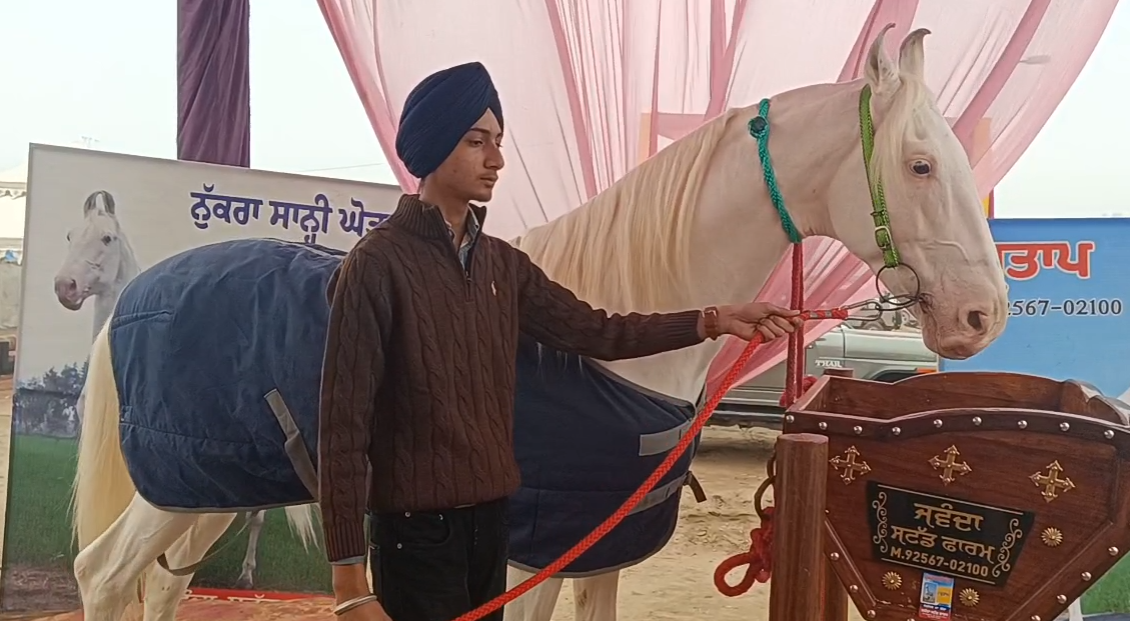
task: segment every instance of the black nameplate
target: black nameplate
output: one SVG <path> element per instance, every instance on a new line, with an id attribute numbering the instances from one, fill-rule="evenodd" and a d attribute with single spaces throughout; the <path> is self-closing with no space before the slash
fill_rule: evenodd
<path id="1" fill-rule="evenodd" d="M 1015 565 L 1034 520 L 1033 513 L 969 502 L 947 497 L 923 493 L 868 481 L 867 490 L 873 555 L 880 560 L 996 586 L 1003 586 Z"/>

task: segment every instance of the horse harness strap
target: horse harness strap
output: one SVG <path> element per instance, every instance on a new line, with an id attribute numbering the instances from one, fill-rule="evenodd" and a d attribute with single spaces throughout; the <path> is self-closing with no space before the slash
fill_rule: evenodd
<path id="1" fill-rule="evenodd" d="M 760 101 L 758 114 L 748 122 L 748 132 L 758 143 L 758 154 L 770 198 L 792 247 L 792 276 L 791 309 L 801 311 L 804 305 L 803 237 L 786 209 L 769 153 L 769 139 L 770 125 L 768 121 L 770 99 L 766 98 Z M 889 213 L 881 179 L 873 174 L 872 163 L 875 130 L 870 106 L 872 93 L 870 85 L 865 85 L 860 93 L 859 104 L 859 119 L 863 161 L 871 198 L 875 241 L 883 256 L 884 269 L 895 269 L 902 265 L 891 234 Z M 786 409 L 804 392 L 803 379 L 805 356 L 802 332 L 789 335 L 785 388 L 781 403 Z M 879 289 L 879 279 L 876 275 L 876 284 Z M 879 291 L 881 301 L 885 296 Z"/>
<path id="2" fill-rule="evenodd" d="M 860 96 L 859 111 L 863 156 L 873 207 L 872 216 L 875 228 L 875 241 L 883 253 L 885 267 L 893 269 L 901 264 L 898 252 L 894 245 L 890 227 L 890 220 L 882 180 L 873 178 L 872 165 L 872 157 L 874 149 L 874 129 L 870 103 L 872 94 L 870 85 L 865 85 Z"/>
<path id="3" fill-rule="evenodd" d="M 265 395 L 265 399 L 276 418 L 285 436 L 284 449 L 294 468 L 297 475 L 313 499 L 318 500 L 318 474 L 310 455 L 306 448 L 294 418 L 278 390 L 274 389 Z"/>
<path id="4" fill-rule="evenodd" d="M 871 109 L 872 91 L 870 85 L 864 85 L 859 100 L 859 115 L 864 166 L 870 190 L 873 209 L 871 213 L 875 228 L 875 242 L 882 252 L 885 267 L 891 269 L 899 267 L 901 263 L 890 229 L 890 220 L 882 180 L 875 177 L 872 167 L 875 131 Z M 759 103 L 759 113 L 748 122 L 748 132 L 758 143 L 758 152 L 765 180 L 773 205 L 779 216 L 783 228 L 791 243 L 799 244 L 803 238 L 785 207 L 769 152 L 769 138 L 770 126 L 768 120 L 770 100 L 766 98 Z"/>
<path id="5" fill-rule="evenodd" d="M 157 562 L 160 567 L 175 576 L 180 577 L 188 576 L 193 574 L 201 567 L 225 549 L 232 543 L 237 540 L 238 536 L 244 532 L 250 523 L 249 514 L 245 513 L 242 516 L 242 522 L 239 528 L 233 536 L 228 541 L 214 549 L 200 560 L 184 567 L 174 569 L 169 566 L 167 556 L 163 553 L 157 558 Z"/>
<path id="6" fill-rule="evenodd" d="M 299 478 L 314 499 L 318 499 L 318 478 L 316 469 L 303 441 L 294 418 L 278 390 L 274 388 L 264 397 L 285 436 L 284 448 Z M 223 544 L 213 550 L 199 561 L 184 567 L 174 569 L 169 566 L 167 556 L 162 553 L 156 561 L 160 567 L 175 576 L 182 577 L 193 574 L 202 566 L 222 551 L 242 534 L 250 523 L 247 513 L 242 513 L 242 522 L 237 532 Z"/>
<path id="7" fill-rule="evenodd" d="M 748 124 L 748 132 L 758 141 L 758 152 L 766 184 L 774 207 L 778 214 L 785 232 L 792 244 L 799 244 L 802 240 L 802 236 L 792 220 L 785 206 L 776 177 L 769 150 L 769 129 L 768 116 L 770 105 L 770 99 L 766 98 L 759 103 L 759 114 L 751 119 Z"/>

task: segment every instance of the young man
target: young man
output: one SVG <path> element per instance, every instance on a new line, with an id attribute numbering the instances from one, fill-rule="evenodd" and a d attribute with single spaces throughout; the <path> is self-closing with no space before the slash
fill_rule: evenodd
<path id="1" fill-rule="evenodd" d="M 550 279 L 521 251 L 480 231 L 487 211 L 473 202 L 489 202 L 502 165 L 503 114 L 491 77 L 480 63 L 468 63 L 432 74 L 414 89 L 406 101 L 396 141 L 397 152 L 409 171 L 422 180 L 419 196 L 404 195 L 392 216 L 357 243 L 330 284 L 331 315 L 322 381 L 319 448 L 321 509 L 338 613 L 343 620 L 449 621 L 504 592 L 507 556 L 507 497 L 517 489 L 520 476 L 511 445 L 516 353 L 519 331 L 557 349 L 606 360 L 639 357 L 691 346 L 726 333 L 748 340 L 759 331 L 770 339 L 792 332 L 799 320 L 794 312 L 760 303 L 665 314 L 609 315 L 593 308 Z M 368 549 L 374 585 L 372 595 L 363 564 Z M 370 511 L 370 534 L 367 540 L 363 520 Z"/>

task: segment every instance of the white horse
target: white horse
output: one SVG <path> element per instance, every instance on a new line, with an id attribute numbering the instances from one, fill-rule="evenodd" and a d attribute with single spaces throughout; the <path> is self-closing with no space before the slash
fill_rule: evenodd
<path id="1" fill-rule="evenodd" d="M 117 218 L 115 201 L 112 194 L 105 190 L 97 190 L 87 197 L 83 205 L 83 220 L 81 225 L 67 232 L 68 250 L 54 280 L 54 288 L 57 299 L 65 309 L 79 311 L 87 299 L 93 297 L 95 301 L 92 339 L 96 336 L 111 314 L 124 287 L 141 271 L 132 247 Z M 81 425 L 84 413 L 85 384 L 75 405 L 77 419 Z"/>
<path id="2" fill-rule="evenodd" d="M 109 191 L 99 190 L 90 194 L 84 202 L 82 224 L 67 232 L 68 251 L 54 279 L 54 287 L 57 299 L 65 309 L 79 311 L 89 297 L 94 299 L 93 337 L 97 335 L 112 313 L 124 287 L 141 272 L 134 250 L 117 217 L 114 197 Z M 248 543 L 237 582 L 239 588 L 251 588 L 254 583 L 254 572 L 257 567 L 257 550 L 265 520 L 265 511 L 255 511 L 247 514 Z M 305 544 L 314 527 L 307 510 L 298 507 L 288 508 Z M 76 405 L 76 413 L 81 425 L 82 418 L 85 388 Z"/>
<path id="3" fill-rule="evenodd" d="M 132 247 L 117 219 L 115 202 L 111 193 L 105 190 L 98 190 L 89 195 L 83 204 L 83 224 L 67 232 L 68 251 L 54 279 L 54 289 L 59 303 L 68 310 L 79 311 L 88 298 L 94 297 L 94 311 L 93 336 L 96 336 L 111 315 L 123 288 L 141 271 Z"/>
<path id="4" fill-rule="evenodd" d="M 943 357 L 963 359 L 980 351 L 1000 334 L 1006 322 L 1007 292 L 966 153 L 935 105 L 924 80 L 923 29 L 905 37 L 897 64 L 882 51 L 886 26 L 870 47 L 864 80 L 804 87 L 772 97 L 772 159 L 788 210 L 803 235 L 834 237 L 877 273 L 883 266 L 870 214 L 871 202 L 860 156 L 859 95 L 866 83 L 876 93 L 871 105 L 877 125 L 874 160 L 889 200 L 892 233 L 903 259 L 920 276 L 924 302 L 911 310 L 921 323 L 925 345 Z M 530 232 L 517 243 L 553 278 L 587 301 L 610 312 L 679 310 L 721 301 L 735 304 L 753 299 L 789 246 L 759 171 L 757 144 L 748 134 L 746 122 L 758 113 L 757 106 L 731 111 L 651 159 L 587 205 Z M 653 391 L 693 402 L 701 392 L 711 363 L 722 343 L 708 342 L 695 347 L 634 360 L 597 362 L 629 381 Z M 618 570 L 573 581 L 577 621 L 610 621 L 616 618 Z M 507 621 L 549 621 L 564 581 L 553 577 L 507 607 Z M 914 283 L 889 277 L 889 269 L 882 278 L 892 291 L 913 292 Z M 508 575 L 511 589 L 535 574 L 512 567 Z M 671 208 L 668 213 L 656 213 L 652 204 Z"/>
<path id="5" fill-rule="evenodd" d="M 865 80 L 801 88 L 773 97 L 771 150 L 779 183 L 793 221 L 803 236 L 827 236 L 841 241 L 896 293 L 922 293 L 917 309 L 927 346 L 943 357 L 964 358 L 981 351 L 1002 332 L 1007 318 L 1006 286 L 964 149 L 934 105 L 923 80 L 922 30 L 907 36 L 897 65 L 881 51 L 881 35 L 869 53 Z M 758 146 L 748 133 L 747 122 L 759 112 L 753 107 L 728 111 L 648 160 L 585 206 L 514 241 L 554 278 L 594 305 L 613 311 L 671 311 L 713 304 L 747 302 L 757 294 L 789 244 L 757 168 Z M 236 513 L 199 513 L 158 509 L 137 493 L 120 447 L 119 405 L 107 325 L 95 340 L 87 382 L 87 416 L 84 421 L 74 495 L 74 523 L 80 550 L 74 565 L 87 621 L 117 621 L 132 599 L 137 581 L 145 575 L 145 620 L 171 620 L 191 576 L 150 570 L 163 552 L 173 567 L 197 563 L 234 520 Z M 703 389 L 707 369 L 722 343 L 707 342 L 692 348 L 633 361 L 599 363 L 617 376 L 657 393 L 694 403 Z M 860 100 L 865 85 L 875 94 L 869 106 L 877 128 L 872 169 L 885 186 L 893 239 L 908 269 L 883 270 L 884 255 L 877 247 L 869 187 L 860 148 Z M 575 580 L 578 619 L 605 621 L 614 619 L 619 567 Z M 549 620 L 563 581 L 556 577 L 507 607 L 506 618 L 526 621 Z M 531 575 L 527 571 L 511 569 L 511 585 Z"/>

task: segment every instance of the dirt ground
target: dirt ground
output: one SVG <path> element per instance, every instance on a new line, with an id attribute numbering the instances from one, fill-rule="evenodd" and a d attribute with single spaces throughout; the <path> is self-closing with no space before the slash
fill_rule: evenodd
<path id="1" fill-rule="evenodd" d="M 696 504 L 689 490 L 685 492 L 678 528 L 672 540 L 662 552 L 640 565 L 624 571 L 620 587 L 618 617 L 627 620 L 672 621 L 691 618 L 709 618 L 713 621 L 762 621 L 768 618 L 769 584 L 756 584 L 746 595 L 730 598 L 719 594 L 713 584 L 714 570 L 723 559 L 749 548 L 749 532 L 758 522 L 753 505 L 753 494 L 765 476 L 765 464 L 778 433 L 761 429 L 707 428 L 693 469 L 708 497 L 706 502 Z M 574 617 L 571 591 L 566 585 L 554 616 L 557 621 L 572 621 Z M 730 582 L 735 583 L 742 577 L 740 570 L 731 573 Z M 852 621 L 863 619 L 853 611 Z"/>
<path id="2" fill-rule="evenodd" d="M 678 529 L 670 544 L 659 554 L 640 565 L 625 571 L 620 585 L 619 618 L 627 620 L 644 619 L 658 621 L 708 617 L 715 621 L 757 621 L 767 619 L 769 585 L 760 583 L 745 595 L 730 599 L 718 593 L 713 585 L 713 571 L 721 560 L 748 547 L 748 532 L 757 522 L 752 502 L 753 493 L 764 477 L 766 459 L 770 453 L 776 433 L 765 430 L 741 430 L 733 428 L 711 428 L 706 431 L 694 469 L 708 497 L 706 502 L 696 504 L 690 492 L 686 490 Z M 315 599 L 277 603 L 244 603 L 189 601 L 182 605 L 178 619 L 217 621 L 221 619 L 267 620 L 284 618 L 297 621 L 332 618 L 327 599 Z M 566 584 L 554 618 L 558 621 L 572 621 L 574 617 L 571 587 Z M 40 618 L 55 621 L 77 621 L 82 616 L 74 613 Z M 741 575 L 735 571 L 730 580 L 735 582 Z"/>

